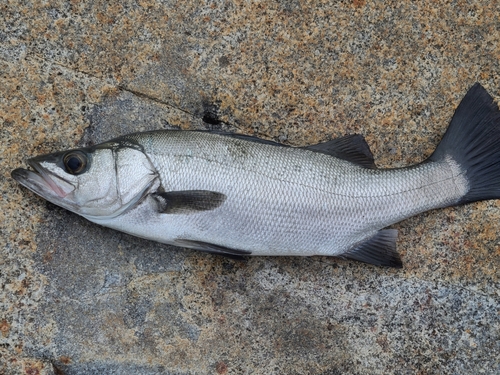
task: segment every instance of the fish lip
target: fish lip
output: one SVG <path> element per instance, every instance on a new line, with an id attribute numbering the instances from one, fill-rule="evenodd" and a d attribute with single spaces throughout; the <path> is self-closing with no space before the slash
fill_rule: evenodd
<path id="1" fill-rule="evenodd" d="M 39 195 L 55 204 L 66 207 L 67 206 L 72 206 L 70 201 L 66 200 L 67 195 L 76 188 L 69 182 L 58 176 L 52 177 L 50 172 L 48 171 L 39 164 L 39 161 L 46 161 L 46 156 L 42 157 L 37 157 L 27 160 L 27 164 L 34 169 L 34 171 L 21 168 L 16 169 L 11 172 L 11 176 L 19 183 Z M 57 178 L 61 184 L 67 184 L 66 189 L 64 189 L 64 185 L 60 187 L 53 178 Z"/>
<path id="2" fill-rule="evenodd" d="M 47 200 L 57 205 L 61 205 L 61 199 L 52 189 L 45 179 L 39 174 L 33 171 L 21 168 L 17 168 L 11 172 L 11 177 L 23 186 L 27 188 Z"/>
<path id="3" fill-rule="evenodd" d="M 28 165 L 32 167 L 46 183 L 57 195 L 57 196 L 61 198 L 65 198 L 69 194 L 56 184 L 54 180 L 46 170 L 38 163 L 37 158 L 32 158 L 27 161 Z M 69 183 L 59 177 L 58 178 L 67 183 Z"/>
<path id="4" fill-rule="evenodd" d="M 39 194 L 43 188 L 47 188 L 46 183 L 43 179 L 39 174 L 29 170 L 21 168 L 16 168 L 11 173 L 11 177 L 19 183 L 29 189 Z M 43 187 L 41 189 L 36 187 Z"/>

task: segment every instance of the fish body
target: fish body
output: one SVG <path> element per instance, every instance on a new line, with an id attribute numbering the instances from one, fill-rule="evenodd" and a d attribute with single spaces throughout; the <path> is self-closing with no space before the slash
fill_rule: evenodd
<path id="1" fill-rule="evenodd" d="M 15 179 L 46 199 L 85 217 L 90 221 L 134 235 L 164 243 L 232 256 L 249 255 L 289 255 L 300 256 L 321 255 L 345 257 L 379 265 L 402 266 L 395 248 L 397 230 L 384 228 L 411 216 L 433 209 L 480 200 L 500 197 L 500 114 L 490 95 L 477 83 L 462 101 L 442 141 L 432 156 L 421 164 L 399 169 L 376 169 L 367 145 L 361 136 L 348 136 L 325 143 L 304 148 L 287 147 L 243 136 L 207 132 L 167 130 L 130 134 L 93 147 L 30 158 L 29 164 L 36 170 L 15 169 L 12 174 Z"/>
<path id="2" fill-rule="evenodd" d="M 136 208 L 116 217 L 90 220 L 115 229 L 161 242 L 175 244 L 179 239 L 205 242 L 248 251 L 255 255 L 341 255 L 353 245 L 373 236 L 380 229 L 420 212 L 454 203 L 466 192 L 467 184 L 458 166 L 451 160 L 438 163 L 426 163 L 410 169 L 388 170 L 370 169 L 324 154 L 306 150 L 262 144 L 216 134 L 175 130 L 135 134 L 124 137 L 125 141 L 140 144 L 157 174 L 158 182 L 165 192 L 209 191 L 224 194 L 224 203 L 212 210 L 179 212 L 167 215 L 158 209 L 157 197 L 149 196 Z"/>

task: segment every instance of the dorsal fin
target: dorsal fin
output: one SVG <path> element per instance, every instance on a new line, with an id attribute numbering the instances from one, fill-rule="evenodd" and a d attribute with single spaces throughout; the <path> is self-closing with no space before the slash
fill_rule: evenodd
<path id="1" fill-rule="evenodd" d="M 316 152 L 325 154 L 339 158 L 367 168 L 375 169 L 376 168 L 373 156 L 366 141 L 362 135 L 355 134 L 341 137 L 323 143 L 302 147 L 301 148 Z M 259 138 L 254 136 L 216 131 L 210 131 L 212 133 L 252 142 L 276 146 L 287 147 L 291 147 L 276 142 Z"/>
<path id="2" fill-rule="evenodd" d="M 333 156 L 367 168 L 375 169 L 376 168 L 373 156 L 366 141 L 362 135 L 355 134 L 353 135 L 349 135 L 326 142 L 304 147 L 306 149 L 311 151 L 318 152 Z"/>

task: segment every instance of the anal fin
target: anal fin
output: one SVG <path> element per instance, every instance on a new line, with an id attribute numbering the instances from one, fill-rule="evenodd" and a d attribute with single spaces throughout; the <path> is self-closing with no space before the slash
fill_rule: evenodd
<path id="1" fill-rule="evenodd" d="M 385 229 L 379 231 L 372 237 L 366 241 L 356 246 L 340 256 L 342 258 L 351 259 L 379 266 L 387 266 L 391 267 L 402 268 L 402 262 L 400 257 L 396 250 L 396 243 L 398 231 L 394 229 Z"/>

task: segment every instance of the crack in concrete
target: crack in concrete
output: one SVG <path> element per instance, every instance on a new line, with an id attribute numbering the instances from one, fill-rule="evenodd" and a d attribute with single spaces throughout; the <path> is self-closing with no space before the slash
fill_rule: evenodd
<path id="1" fill-rule="evenodd" d="M 193 117 L 196 118 L 196 116 L 192 113 L 184 109 L 178 107 L 162 100 L 153 96 L 147 94 L 136 90 L 134 90 L 123 85 L 116 85 L 116 86 L 119 90 L 123 91 L 128 92 L 136 96 L 141 98 L 150 100 L 156 103 L 167 106 L 170 108 L 180 111 Z"/>
<path id="2" fill-rule="evenodd" d="M 32 59 L 37 60 L 40 62 L 54 65 L 65 69 L 71 72 L 84 75 L 91 78 L 108 84 L 115 87 L 119 90 L 123 91 L 128 92 L 140 98 L 150 100 L 154 102 L 159 104 L 164 105 L 172 109 L 177 110 L 190 116 L 194 118 L 202 119 L 202 117 L 195 115 L 187 110 L 176 106 L 172 104 L 150 95 L 130 88 L 124 85 L 119 84 L 113 79 L 107 78 L 93 74 L 87 71 L 77 69 L 74 67 L 69 66 L 57 61 L 47 60 L 35 53 L 27 53 L 25 57 L 26 60 Z"/>

